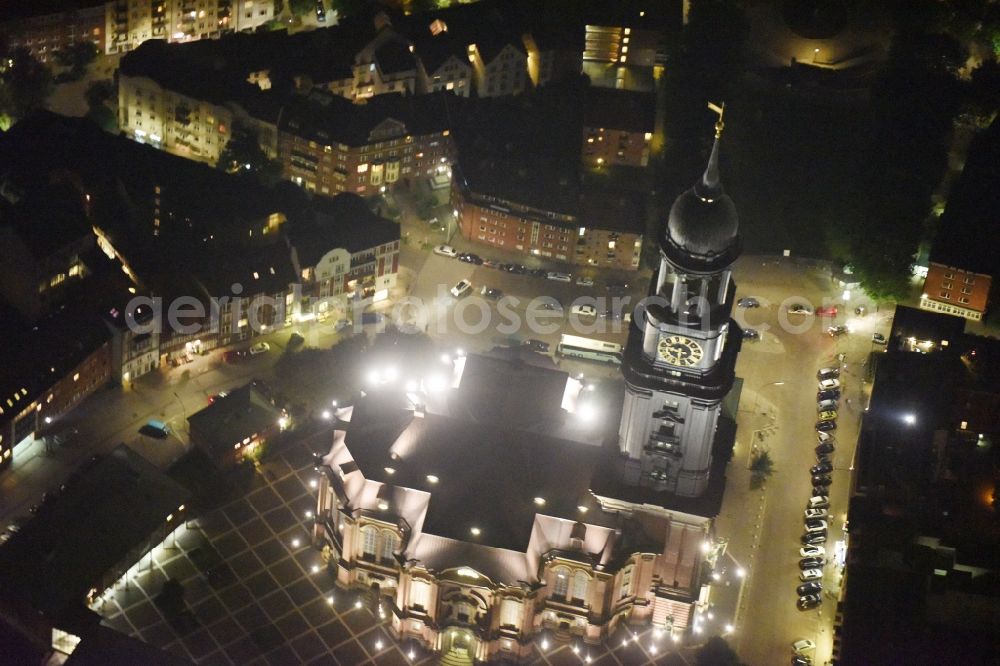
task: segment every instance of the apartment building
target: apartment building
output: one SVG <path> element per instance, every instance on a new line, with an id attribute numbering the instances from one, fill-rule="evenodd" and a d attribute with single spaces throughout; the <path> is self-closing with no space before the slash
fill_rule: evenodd
<path id="1" fill-rule="evenodd" d="M 171 42 L 184 42 L 218 37 L 226 33 L 236 31 L 252 31 L 275 18 L 275 0 L 109 0 L 106 4 L 107 53 L 122 53 L 133 50 L 147 40 L 156 39 Z"/>
<path id="2" fill-rule="evenodd" d="M 518 200 L 513 195 L 500 193 L 488 184 L 473 184 L 456 168 L 452 196 L 460 230 L 464 238 L 489 246 L 512 250 L 578 265 L 631 270 L 637 270 L 640 262 L 643 233 L 643 205 L 640 198 L 631 193 L 591 191 L 581 194 L 574 188 L 550 184 L 548 199 L 554 204 L 561 204 L 560 208 Z M 543 193 L 533 199 L 537 202 L 546 199 Z"/>
<path id="3" fill-rule="evenodd" d="M 583 165 L 590 168 L 619 166 L 644 167 L 648 164 L 651 141 L 655 127 L 655 98 L 653 94 L 594 87 L 587 90 L 583 111 L 583 128 L 581 157 Z"/>
<path id="4" fill-rule="evenodd" d="M 390 95 L 374 98 L 366 105 L 353 105 L 338 97 L 315 91 L 306 98 L 293 100 L 284 108 L 278 130 L 278 158 L 283 168 L 283 176 L 309 190 L 329 195 L 346 192 L 367 196 L 401 181 L 407 182 L 419 177 L 431 175 L 454 160 L 454 148 L 448 127 L 449 95 L 445 93 L 408 97 Z"/>
<path id="5" fill-rule="evenodd" d="M 0 8 L 0 33 L 9 49 L 25 48 L 37 59 L 43 62 L 49 62 L 57 51 L 79 43 L 91 42 L 103 53 L 106 47 L 105 7 L 103 0 L 37 0 L 33 2 L 7 3 L 6 7 Z"/>
<path id="6" fill-rule="evenodd" d="M 930 251 L 928 268 L 919 304 L 920 308 L 980 321 L 990 308 L 992 281 L 1000 272 L 1000 263 L 996 251 L 1000 238 L 997 222 L 997 211 L 1000 207 L 1000 190 L 996 185 L 1000 177 L 1000 122 L 994 121 L 990 127 L 975 138 L 970 147 L 962 174 L 952 189 L 945 209 L 938 223 L 938 229 Z"/>

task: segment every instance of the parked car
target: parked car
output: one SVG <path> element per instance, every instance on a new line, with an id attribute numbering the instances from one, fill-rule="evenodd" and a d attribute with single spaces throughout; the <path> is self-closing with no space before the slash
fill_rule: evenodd
<path id="1" fill-rule="evenodd" d="M 256 356 L 265 353 L 270 350 L 270 345 L 266 342 L 259 342 L 249 347 L 249 354 L 252 356 Z"/>
<path id="2" fill-rule="evenodd" d="M 873 334 L 872 339 L 873 343 L 883 345 L 887 344 L 887 338 L 882 334 L 877 332 Z"/>
<path id="3" fill-rule="evenodd" d="M 572 281 L 572 277 L 570 274 L 558 272 L 548 272 L 546 276 L 549 280 L 564 282 L 568 283 Z"/>
<path id="4" fill-rule="evenodd" d="M 760 307 L 760 302 L 756 298 L 750 297 L 742 297 L 737 302 L 737 306 L 743 308 L 755 308 Z"/>
<path id="5" fill-rule="evenodd" d="M 207 398 L 208 404 L 214 404 L 215 401 L 223 398 L 228 395 L 228 391 L 220 391 L 218 394 L 211 395 Z"/>
<path id="6" fill-rule="evenodd" d="M 820 475 L 812 475 L 811 479 L 813 486 L 826 487 L 832 484 L 832 479 L 827 475 Z"/>
<path id="7" fill-rule="evenodd" d="M 815 310 L 816 315 L 823 317 L 833 317 L 838 314 L 838 310 L 836 306 L 823 306 L 825 307 L 820 307 Z"/>
<path id="8" fill-rule="evenodd" d="M 539 306 L 541 310 L 547 311 L 551 311 L 562 312 L 563 308 L 561 304 L 553 298 L 549 297 L 542 299 Z"/>
<path id="9" fill-rule="evenodd" d="M 343 318 L 338 320 L 334 325 L 334 331 L 339 333 L 351 327 L 352 323 L 350 319 Z"/>
<path id="10" fill-rule="evenodd" d="M 814 545 L 807 545 L 800 548 L 799 553 L 802 558 L 809 557 L 824 556 L 825 552 L 824 548 Z"/>
<path id="11" fill-rule="evenodd" d="M 809 610 L 817 607 L 821 605 L 822 599 L 819 594 L 813 594 L 800 597 L 797 603 L 798 610 Z"/>
<path id="12" fill-rule="evenodd" d="M 820 421 L 816 423 L 815 428 L 818 431 L 830 431 L 836 429 L 836 421 Z"/>
<path id="13" fill-rule="evenodd" d="M 793 314 L 802 314 L 807 315 L 812 314 L 812 310 L 807 306 L 803 304 L 799 303 L 795 303 L 788 306 L 787 311 Z"/>
<path id="14" fill-rule="evenodd" d="M 813 666 L 811 658 L 805 655 L 792 655 L 790 664 L 793 666 Z"/>
<path id="15" fill-rule="evenodd" d="M 832 410 L 827 410 L 819 412 L 818 418 L 822 421 L 835 421 L 837 417 L 837 412 Z"/>
<path id="16" fill-rule="evenodd" d="M 829 442 L 830 444 L 835 443 L 835 437 L 828 432 L 818 431 L 817 436 L 818 442 L 823 443 Z"/>
<path id="17" fill-rule="evenodd" d="M 547 342 L 535 339 L 528 339 L 523 344 L 534 352 L 547 353 L 550 348 L 550 344 Z"/>
<path id="18" fill-rule="evenodd" d="M 825 400 L 832 400 L 836 401 L 840 399 L 841 395 L 840 389 L 828 389 L 826 390 L 821 390 L 817 392 L 817 401 L 819 402 Z"/>
<path id="19" fill-rule="evenodd" d="M 537 269 L 529 269 L 527 272 L 528 275 L 539 278 L 546 278 L 548 272 L 544 269 L 539 268 Z"/>
<path id="20" fill-rule="evenodd" d="M 450 289 L 450 293 L 456 298 L 460 298 L 470 292 L 472 288 L 471 283 L 467 280 L 463 279 Z"/>
<path id="21" fill-rule="evenodd" d="M 597 311 L 594 306 L 585 304 L 574 304 L 571 309 L 572 314 L 580 316 L 597 316 Z"/>
<path id="22" fill-rule="evenodd" d="M 810 496 L 808 502 L 808 506 L 811 508 L 825 508 L 829 506 L 829 501 L 828 496 L 824 494 Z"/>
<path id="23" fill-rule="evenodd" d="M 463 253 L 458 255 L 458 259 L 463 262 L 468 263 L 475 265 L 482 265 L 485 261 L 480 257 L 473 253 Z"/>
<path id="24" fill-rule="evenodd" d="M 228 350 L 223 353 L 223 358 L 224 362 L 231 364 L 237 363 L 249 357 L 249 354 L 247 350 Z"/>
<path id="25" fill-rule="evenodd" d="M 755 329 L 751 328 L 743 329 L 743 340 L 751 340 L 753 341 L 760 340 L 761 336 L 759 332 Z"/>
<path id="26" fill-rule="evenodd" d="M 810 472 L 812 475 L 827 474 L 832 471 L 833 465 L 829 463 L 819 463 L 810 468 Z"/>
<path id="27" fill-rule="evenodd" d="M 435 247 L 433 251 L 434 253 L 439 255 L 453 258 L 457 256 L 457 251 L 450 245 L 443 244 Z"/>
<path id="28" fill-rule="evenodd" d="M 815 448 L 816 455 L 831 453 L 835 450 L 835 446 L 831 442 L 827 441 L 817 445 Z"/>
<path id="29" fill-rule="evenodd" d="M 828 513 L 826 508 L 807 508 L 804 512 L 804 517 L 807 519 L 824 519 L 828 517 Z"/>
<path id="30" fill-rule="evenodd" d="M 817 402 L 817 412 L 831 411 L 836 410 L 840 403 L 836 400 L 822 400 Z"/>
<path id="31" fill-rule="evenodd" d="M 823 379 L 818 382 L 818 388 L 821 390 L 840 389 L 840 384 L 839 379 L 833 378 L 829 378 L 827 379 Z"/>
<path id="32" fill-rule="evenodd" d="M 322 0 L 318 0 L 316 4 L 315 10 L 317 22 L 324 23 L 326 20 L 326 10 Z"/>
<path id="33" fill-rule="evenodd" d="M 838 325 L 836 326 L 832 326 L 827 329 L 827 333 L 832 337 L 837 337 L 846 334 L 850 331 L 846 325 Z"/>
<path id="34" fill-rule="evenodd" d="M 830 457 L 828 454 L 817 454 L 816 459 L 817 457 L 817 463 L 827 463 L 831 462 Z"/>
<path id="35" fill-rule="evenodd" d="M 803 581 L 811 581 L 818 580 L 822 579 L 823 575 L 822 570 L 818 569 L 808 569 L 800 572 L 799 578 Z"/>
<path id="36" fill-rule="evenodd" d="M 139 429 L 139 433 L 143 435 L 159 439 L 164 439 L 168 437 L 170 433 L 170 428 L 165 422 L 158 420 L 150 420 Z"/>
<path id="37" fill-rule="evenodd" d="M 828 487 L 822 486 L 814 485 L 811 492 L 811 496 L 815 497 L 818 496 L 827 496 L 829 491 Z"/>
<path id="38" fill-rule="evenodd" d="M 817 379 L 820 380 L 838 378 L 841 372 L 839 367 L 825 367 L 817 371 Z"/>
<path id="39" fill-rule="evenodd" d="M 811 534 L 820 533 L 826 534 L 826 525 L 825 521 L 807 521 L 805 527 L 806 532 Z M 815 524 L 815 522 L 823 523 L 821 524 Z M 809 524 L 810 522 L 814 522 L 814 524 Z"/>
<path id="40" fill-rule="evenodd" d="M 801 536 L 801 543 L 804 545 L 821 545 L 826 543 L 827 537 L 826 533 L 822 532 L 816 533 L 806 533 Z"/>
<path id="41" fill-rule="evenodd" d="M 828 525 L 826 521 L 822 519 L 805 519 L 804 524 L 807 529 L 811 528 L 814 530 L 820 529 L 825 531 L 827 529 Z"/>
<path id="42" fill-rule="evenodd" d="M 592 277 L 581 276 L 577 278 L 576 283 L 577 285 L 590 287 L 594 285 L 594 281 Z"/>
<path id="43" fill-rule="evenodd" d="M 799 563 L 800 569 L 804 570 L 811 569 L 821 568 L 824 566 L 825 562 L 824 558 L 818 557 L 808 557 L 800 559 Z"/>
<path id="44" fill-rule="evenodd" d="M 481 294 L 487 298 L 493 300 L 498 300 L 503 297 L 503 292 L 498 289 L 489 287 L 484 285 L 481 290 Z"/>

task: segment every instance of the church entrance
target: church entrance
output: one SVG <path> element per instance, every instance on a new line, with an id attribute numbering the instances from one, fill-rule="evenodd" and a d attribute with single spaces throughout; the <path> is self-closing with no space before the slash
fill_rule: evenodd
<path id="1" fill-rule="evenodd" d="M 442 641 L 442 655 L 440 663 L 443 666 L 472 666 L 476 652 L 477 640 L 471 631 L 467 629 L 451 628 L 446 631 Z"/>

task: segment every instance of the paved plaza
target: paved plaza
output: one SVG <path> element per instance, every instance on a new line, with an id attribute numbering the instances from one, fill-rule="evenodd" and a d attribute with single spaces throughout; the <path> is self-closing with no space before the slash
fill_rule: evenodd
<path id="1" fill-rule="evenodd" d="M 414 642 L 393 640 L 387 627 L 389 609 L 381 619 L 374 601 L 359 592 L 339 589 L 323 564 L 321 553 L 310 544 L 309 527 L 315 504 L 309 483 L 314 479 L 311 449 L 300 441 L 266 462 L 245 495 L 183 525 L 136 564 L 125 578 L 92 605 L 109 626 L 199 664 L 338 664 L 342 666 L 436 664 L 439 658 Z M 648 664 L 684 665 L 694 663 L 690 648 L 679 651 L 666 635 L 657 635 L 648 628 L 619 629 L 603 647 L 538 639 L 527 663 L 564 666 L 586 663 L 625 666 Z M 156 600 L 168 578 L 178 581 L 183 587 L 183 610 L 168 612 Z"/>

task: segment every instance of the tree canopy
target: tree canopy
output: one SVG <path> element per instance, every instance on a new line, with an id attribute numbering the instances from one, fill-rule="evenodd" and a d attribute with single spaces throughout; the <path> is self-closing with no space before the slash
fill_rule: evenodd
<path id="1" fill-rule="evenodd" d="M 259 176 L 266 180 L 276 180 L 280 175 L 281 167 L 277 161 L 269 159 L 260 145 L 256 132 L 245 126 L 236 124 L 233 128 L 232 135 L 221 153 L 217 164 L 218 168 L 227 172 Z"/>
<path id="2" fill-rule="evenodd" d="M 0 57 L 0 116 L 6 117 L 0 120 L 0 125 L 5 121 L 7 125 L 26 116 L 33 110 L 43 107 L 52 89 L 52 76 L 47 67 L 32 56 L 27 49 L 18 48 Z"/>

